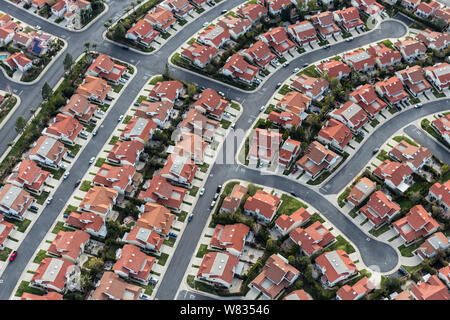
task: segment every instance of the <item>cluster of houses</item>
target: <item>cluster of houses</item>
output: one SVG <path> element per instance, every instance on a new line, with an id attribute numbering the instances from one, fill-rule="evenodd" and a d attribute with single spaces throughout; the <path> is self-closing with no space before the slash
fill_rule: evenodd
<path id="1" fill-rule="evenodd" d="M 436 22 L 440 20 L 444 21 L 444 27 L 450 25 L 450 8 L 444 6 L 440 3 L 435 1 L 425 2 L 427 1 L 413 0 L 401 0 L 400 5 L 420 18 L 429 19 L 434 22 Z M 395 4 L 395 1 L 389 0 L 390 4 Z"/>
<path id="2" fill-rule="evenodd" d="M 207 1 L 205 0 L 165 0 L 159 4 L 149 12 L 140 20 L 135 23 L 126 33 L 126 38 L 131 40 L 145 47 L 150 47 L 155 40 L 157 40 L 161 33 L 167 33 L 174 25 L 178 21 L 185 21 L 194 12 L 195 8 L 203 8 Z"/>
<path id="3" fill-rule="evenodd" d="M 257 80 L 256 76 L 260 70 L 271 65 L 275 67 L 279 66 L 278 58 L 310 44 L 317 44 L 321 38 L 325 40 L 334 36 L 339 36 L 342 32 L 341 28 L 347 32 L 357 29 L 364 30 L 365 23 L 360 19 L 359 10 L 355 6 L 350 8 L 333 12 L 327 11 L 311 16 L 311 21 L 302 21 L 286 27 L 275 27 L 258 36 L 257 41 L 248 48 L 230 56 L 220 71 L 223 75 L 228 76 L 235 80 L 248 84 L 252 84 Z M 235 14 L 231 13 L 226 14 L 217 24 L 211 25 L 199 34 L 195 42 L 181 52 L 181 56 L 197 67 L 203 68 L 214 59 L 223 53 L 225 46 L 231 42 L 235 41 L 249 30 L 268 14 L 277 15 L 282 9 L 291 4 L 291 1 L 268 1 L 268 9 L 259 3 L 249 3 L 238 9 Z"/>
<path id="4" fill-rule="evenodd" d="M 40 31 L 38 32 L 34 31 L 26 32 L 23 25 L 19 21 L 15 21 L 12 17 L 7 14 L 3 14 L 0 18 L 0 47 L 6 47 L 12 44 L 15 48 L 21 50 L 9 55 L 0 62 L 11 70 L 17 70 L 24 72 L 30 69 L 33 64 L 33 60 L 29 58 L 33 56 L 38 58 L 47 53 L 49 49 L 49 45 L 55 38 L 51 35 Z M 23 54 L 27 51 L 28 55 Z"/>
<path id="5" fill-rule="evenodd" d="M 450 144 L 450 114 L 448 114 L 436 119 L 431 122 L 431 126 L 444 140 L 445 141 Z"/>
<path id="6" fill-rule="evenodd" d="M 361 85 L 349 94 L 349 100 L 329 114 L 331 119 L 326 122 L 318 134 L 317 141 L 312 142 L 307 149 L 305 155 L 296 162 L 297 169 L 304 172 L 313 179 L 319 176 L 323 171 L 332 169 L 343 157 L 329 149 L 342 152 L 355 135 L 362 134 L 363 126 L 388 106 L 392 107 L 409 100 L 410 95 L 417 97 L 435 90 L 442 91 L 450 86 L 450 64 L 443 62 L 424 68 L 418 65 L 397 71 L 394 76 L 378 82 Z M 316 78 L 301 73 L 289 86 L 290 91 L 276 103 L 275 110 L 270 112 L 267 118 L 275 128 L 288 129 L 298 127 L 306 117 L 314 100 L 320 101 L 329 91 L 329 83 L 326 79 L 336 78 L 340 80 L 350 76 L 353 71 L 368 74 L 377 68 L 384 69 L 402 63 L 402 58 L 408 62 L 424 58 L 426 50 L 434 45 L 441 50 L 446 49 L 450 44 L 446 39 L 449 35 L 431 31 L 427 29 L 418 34 L 417 39 L 406 39 L 397 41 L 394 45 L 397 50 L 390 48 L 383 43 L 372 45 L 367 50 L 359 49 L 346 53 L 341 57 L 321 62 L 314 67 L 322 77 Z M 251 136 L 248 157 L 249 161 L 258 162 L 266 166 L 276 159 L 279 166 L 287 169 L 301 153 L 300 142 L 289 138 L 282 144 L 282 134 L 268 129 L 256 128 Z M 445 137 L 445 118 L 441 118 L 435 122 L 438 129 Z"/>

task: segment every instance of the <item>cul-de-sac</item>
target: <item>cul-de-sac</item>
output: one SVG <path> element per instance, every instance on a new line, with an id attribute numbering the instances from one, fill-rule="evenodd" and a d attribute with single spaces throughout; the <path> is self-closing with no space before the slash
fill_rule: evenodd
<path id="1" fill-rule="evenodd" d="M 0 0 L 0 300 L 234 300 L 254 302 L 273 300 L 450 300 L 450 0 Z"/>

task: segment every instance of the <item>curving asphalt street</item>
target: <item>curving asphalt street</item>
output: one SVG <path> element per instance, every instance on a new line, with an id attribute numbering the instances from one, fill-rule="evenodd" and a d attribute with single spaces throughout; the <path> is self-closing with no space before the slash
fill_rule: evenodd
<path id="1" fill-rule="evenodd" d="M 109 114 L 98 134 L 81 153 L 71 170 L 71 175 L 56 190 L 53 203 L 45 208 L 18 249 L 19 254 L 14 263 L 7 267 L 1 279 L 0 290 L 0 299 L 8 299 L 21 274 L 61 209 L 63 209 L 73 190 L 73 184 L 87 171 L 89 158 L 97 154 L 117 124 L 116 119 L 117 115 L 125 112 L 133 102 L 142 85 L 153 75 L 162 73 L 168 57 L 174 51 L 206 22 L 218 16 L 222 9 L 231 9 L 243 1 L 237 0 L 230 0 L 222 2 L 180 31 L 166 45 L 153 55 L 145 56 L 104 41 L 102 37 L 104 21 L 121 14 L 131 1 L 109 0 L 109 11 L 86 31 L 78 33 L 71 32 L 47 22 L 13 6 L 5 0 L 0 0 L 2 10 L 32 25 L 40 24 L 43 30 L 59 36 L 69 42 L 66 52 L 77 58 L 83 51 L 85 42 L 96 43 L 98 51 L 138 66 L 138 72 L 114 107 L 114 111 Z M 216 186 L 231 178 L 247 179 L 257 183 L 275 187 L 289 192 L 294 191 L 302 198 L 313 205 L 344 233 L 357 246 L 366 265 L 377 266 L 382 272 L 391 270 L 397 263 L 398 259 L 396 251 L 388 245 L 369 238 L 321 195 L 305 186 L 279 176 L 263 176 L 259 172 L 235 165 L 223 165 L 215 164 L 205 186 L 206 190 L 205 195 L 199 199 L 194 210 L 195 218 L 186 228 L 167 270 L 168 276 L 164 277 L 157 294 L 157 299 L 174 299 L 175 295 L 210 212 L 209 207 Z M 348 42 L 333 45 L 328 49 L 321 49 L 298 58 L 287 68 L 283 68 L 275 73 L 257 92 L 247 93 L 210 80 L 201 76 L 189 73 L 177 68 L 171 68 L 171 74 L 176 78 L 197 83 L 224 92 L 227 96 L 240 102 L 245 108 L 244 112 L 237 123 L 236 128 L 246 131 L 259 112 L 259 106 L 265 104 L 274 92 L 275 84 L 283 81 L 290 76 L 295 67 L 339 54 L 345 51 L 387 38 L 393 38 L 405 35 L 406 29 L 403 25 L 395 21 L 383 21 L 378 29 Z M 14 125 L 17 116 L 22 115 L 29 119 L 30 115 L 29 109 L 37 107 L 41 100 L 40 89 L 46 81 L 53 87 L 63 74 L 62 58 L 53 64 L 37 85 L 29 86 L 11 83 L 0 73 L 0 88 L 9 86 L 21 97 L 22 102 L 17 111 L 0 131 L 0 140 L 4 142 L 13 140 L 16 136 Z M 382 141 L 384 137 L 375 135 L 381 130 L 377 130 L 361 147 Z M 408 119 L 413 120 L 421 116 L 407 111 Z M 4 153 L 7 147 L 5 142 L 0 147 L 0 152 Z M 448 106 L 442 105 L 431 108 L 445 110 Z M 389 126 L 401 128 L 396 121 Z M 360 161 L 363 167 L 366 162 L 362 157 Z M 428 103 L 420 111 L 428 110 Z M 350 181 L 353 176 L 348 171 L 348 177 Z M 331 191 L 335 188 L 332 184 Z"/>

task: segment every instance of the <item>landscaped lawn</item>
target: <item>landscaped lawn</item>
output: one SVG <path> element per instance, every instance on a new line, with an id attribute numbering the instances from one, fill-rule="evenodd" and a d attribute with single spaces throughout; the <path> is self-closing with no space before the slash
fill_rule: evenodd
<path id="1" fill-rule="evenodd" d="M 153 77 L 149 83 L 150 85 L 154 85 L 158 82 L 163 81 L 163 76 L 157 76 Z M 190 44 L 194 43 L 197 40 L 193 38 L 188 42 L 191 42 L 191 40 L 193 40 L 192 43 L 189 43 Z"/>
<path id="2" fill-rule="evenodd" d="M 434 96 L 437 98 L 439 98 L 446 97 L 446 96 L 443 92 L 439 92 L 435 90 L 432 91 Z"/>
<path id="3" fill-rule="evenodd" d="M 379 123 L 380 122 L 376 119 L 375 119 L 371 121 L 370 124 L 372 127 L 376 127 Z"/>
<path id="4" fill-rule="evenodd" d="M 181 222 L 184 222 L 186 218 L 188 213 L 186 211 L 182 211 L 179 213 L 177 213 L 177 220 Z"/>
<path id="5" fill-rule="evenodd" d="M 31 287 L 29 286 L 29 282 L 25 281 L 22 281 L 19 285 L 19 286 L 15 294 L 16 297 L 21 297 L 25 291 L 26 292 L 33 294 L 42 296 L 45 292 L 36 288 Z"/>
<path id="6" fill-rule="evenodd" d="M 392 139 L 397 142 L 405 141 L 411 145 L 416 146 L 417 148 L 418 144 L 417 143 L 407 137 L 402 135 L 403 136 L 396 136 Z"/>
<path id="7" fill-rule="evenodd" d="M 73 212 L 77 211 L 77 207 L 72 205 L 68 205 L 66 209 L 63 214 L 65 215 L 69 215 L 72 211 Z"/>
<path id="8" fill-rule="evenodd" d="M 240 111 L 241 108 L 240 108 L 239 104 L 232 102 L 231 104 L 231 108 L 232 108 L 236 110 Z"/>
<path id="9" fill-rule="evenodd" d="M 289 87 L 289 86 L 285 84 L 285 85 L 282 86 L 278 92 L 278 93 L 282 95 L 286 95 L 288 92 L 292 91 Z"/>
<path id="10" fill-rule="evenodd" d="M 321 76 L 316 69 L 315 65 L 312 65 L 308 67 L 299 72 L 297 75 L 304 74 L 311 77 L 319 78 Z"/>
<path id="11" fill-rule="evenodd" d="M 383 162 L 384 161 L 388 159 L 389 159 L 389 157 L 387 151 L 383 150 L 381 150 L 377 156 L 375 157 L 379 160 Z"/>
<path id="12" fill-rule="evenodd" d="M 417 249 L 424 241 L 425 240 L 422 240 L 408 246 L 402 245 L 398 247 L 399 251 L 401 252 L 402 256 L 408 257 L 412 257 L 414 256 L 413 251 Z"/>
<path id="13" fill-rule="evenodd" d="M 336 238 L 336 241 L 330 246 L 325 249 L 329 250 L 328 249 L 331 251 L 336 250 L 343 250 L 349 254 L 354 253 L 355 251 L 354 247 L 346 240 L 340 235 L 339 234 Z"/>
<path id="14" fill-rule="evenodd" d="M 132 116 L 130 115 L 126 115 L 126 116 L 122 122 L 122 124 L 128 124 L 128 123 L 132 118 Z"/>
<path id="15" fill-rule="evenodd" d="M 7 247 L 2 248 L 4 249 L 0 249 L 0 261 L 5 261 L 7 260 L 9 256 L 12 251 L 13 250 Z"/>
<path id="16" fill-rule="evenodd" d="M 90 191 L 89 190 L 92 186 L 92 182 L 87 180 L 84 180 L 81 185 L 79 189 L 80 190 L 86 192 Z"/>
<path id="17" fill-rule="evenodd" d="M 346 199 L 350 194 L 351 189 L 352 188 L 348 187 L 344 190 L 344 192 L 339 195 L 338 198 L 338 204 L 341 208 L 345 205 L 346 201 Z"/>
<path id="18" fill-rule="evenodd" d="M 306 209 L 308 208 L 308 206 L 300 201 L 284 193 L 281 197 L 282 202 L 278 210 L 278 214 L 283 214 L 290 215 L 302 207 Z"/>
<path id="19" fill-rule="evenodd" d="M 119 139 L 119 137 L 115 136 L 113 136 L 109 142 L 109 145 L 115 145 L 115 144 Z"/>
<path id="20" fill-rule="evenodd" d="M 60 232 L 58 231 L 69 231 L 71 230 L 66 227 L 64 227 L 64 222 L 60 221 L 59 220 L 52 231 L 52 233 L 57 234 Z"/>
<path id="21" fill-rule="evenodd" d="M 208 245 L 204 244 L 201 244 L 198 251 L 196 255 L 197 258 L 203 258 L 204 255 L 210 251 L 209 249 L 208 251 Z"/>
<path id="22" fill-rule="evenodd" d="M 197 186 L 192 186 L 189 192 L 189 195 L 194 197 L 196 196 L 198 191 L 199 191 L 199 187 Z"/>
<path id="23" fill-rule="evenodd" d="M 166 239 L 163 242 L 163 244 L 168 246 L 173 247 L 176 241 L 176 238 L 172 237 L 170 237 Z"/>
<path id="24" fill-rule="evenodd" d="M 386 232 L 390 229 L 390 225 L 389 224 L 385 224 L 385 225 L 376 230 L 374 229 L 372 229 L 368 232 L 371 234 L 376 237 L 377 237 Z"/>
<path id="25" fill-rule="evenodd" d="M 41 205 L 44 204 L 44 203 L 48 197 L 49 196 L 49 192 L 43 192 L 38 196 L 36 196 L 34 197 L 37 203 Z"/>
<path id="26" fill-rule="evenodd" d="M 24 221 L 15 221 L 14 223 L 17 227 L 17 231 L 21 232 L 25 232 L 28 227 L 31 223 L 31 220 L 27 219 L 22 220 Z"/>
<path id="27" fill-rule="evenodd" d="M 78 144 L 76 144 L 72 146 L 67 146 L 67 149 L 74 155 L 76 155 L 78 153 L 82 146 Z"/>
<path id="28" fill-rule="evenodd" d="M 169 255 L 165 253 L 161 253 L 159 258 L 158 260 L 158 264 L 162 265 L 163 266 L 165 265 L 169 256 Z"/>
<path id="29" fill-rule="evenodd" d="M 222 128 L 227 129 L 230 127 L 231 123 L 230 121 L 223 119 L 220 121 Z"/>
<path id="30" fill-rule="evenodd" d="M 143 95 L 139 96 L 136 102 L 139 104 L 143 101 L 147 101 L 147 97 Z"/>
<path id="31" fill-rule="evenodd" d="M 46 258 L 47 257 L 47 253 L 46 250 L 40 249 L 33 261 L 35 263 L 40 264 L 42 260 Z"/>
<path id="32" fill-rule="evenodd" d="M 209 167 L 209 164 L 205 163 L 203 163 L 203 164 L 199 166 L 201 172 L 205 173 L 205 171 L 206 173 Z"/>
<path id="33" fill-rule="evenodd" d="M 95 163 L 96 168 L 97 167 L 101 167 L 106 160 L 105 158 L 98 158 Z"/>

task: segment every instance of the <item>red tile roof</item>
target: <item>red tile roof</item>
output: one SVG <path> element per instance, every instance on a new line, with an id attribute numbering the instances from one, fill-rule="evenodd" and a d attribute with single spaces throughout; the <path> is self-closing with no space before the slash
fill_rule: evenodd
<path id="1" fill-rule="evenodd" d="M 410 290 L 411 294 L 418 300 L 450 300 L 450 295 L 446 286 L 436 275 L 431 275 L 427 280 L 413 286 Z"/>
<path id="2" fill-rule="evenodd" d="M 386 194 L 381 191 L 375 191 L 370 197 L 369 202 L 360 209 L 360 213 L 364 214 L 374 225 L 378 227 L 384 222 L 391 218 L 399 212 L 401 208 L 398 204 L 392 201 Z"/>
<path id="3" fill-rule="evenodd" d="M 153 203 L 147 202 L 144 207 L 142 213 L 136 223 L 136 227 L 142 227 L 153 230 L 158 233 L 162 235 L 167 236 L 175 217 L 169 210 L 161 205 Z"/>
<path id="4" fill-rule="evenodd" d="M 125 275 L 129 277 L 138 279 L 142 281 L 148 281 L 150 276 L 150 272 L 153 266 L 156 261 L 156 258 L 149 256 L 142 252 L 139 247 L 131 244 L 125 244 L 122 249 L 120 257 L 114 265 L 113 270 L 120 275 Z"/>
<path id="5" fill-rule="evenodd" d="M 274 216 L 277 209 L 281 201 L 279 197 L 272 195 L 262 190 L 257 190 L 254 196 L 248 198 L 244 205 L 244 209 L 262 215 L 266 218 L 271 220 Z"/>
<path id="6" fill-rule="evenodd" d="M 290 238 L 301 247 L 302 250 L 309 256 L 321 250 L 330 243 L 335 240 L 335 236 L 325 227 L 324 227 L 320 221 L 317 221 L 305 229 L 301 228 L 297 228 L 290 233 Z"/>
<path id="7" fill-rule="evenodd" d="M 60 231 L 52 242 L 47 251 L 51 254 L 60 257 L 69 257 L 73 260 L 76 261 L 82 252 L 82 250 L 90 238 L 89 234 L 85 232 L 80 230 L 74 231 Z"/>
<path id="8" fill-rule="evenodd" d="M 223 225 L 217 224 L 213 235 L 210 242 L 210 246 L 221 249 L 225 249 L 231 253 L 237 255 L 241 253 L 244 247 L 245 239 L 249 233 L 250 229 L 247 225 L 240 223 L 235 223 L 237 224 Z"/>
<path id="9" fill-rule="evenodd" d="M 351 132 L 349 128 L 342 123 L 334 119 L 330 119 L 325 125 L 319 132 L 318 135 L 323 139 L 324 139 L 330 143 L 335 142 L 341 149 L 345 148 L 353 137 L 354 136 Z"/>
<path id="10" fill-rule="evenodd" d="M 296 224 L 302 225 L 308 221 L 312 215 L 305 209 L 304 208 L 300 208 L 294 212 L 290 215 L 283 214 L 279 216 L 279 217 L 275 222 L 276 226 L 278 226 L 281 230 L 285 230 L 285 231 L 292 227 L 295 223 Z"/>

